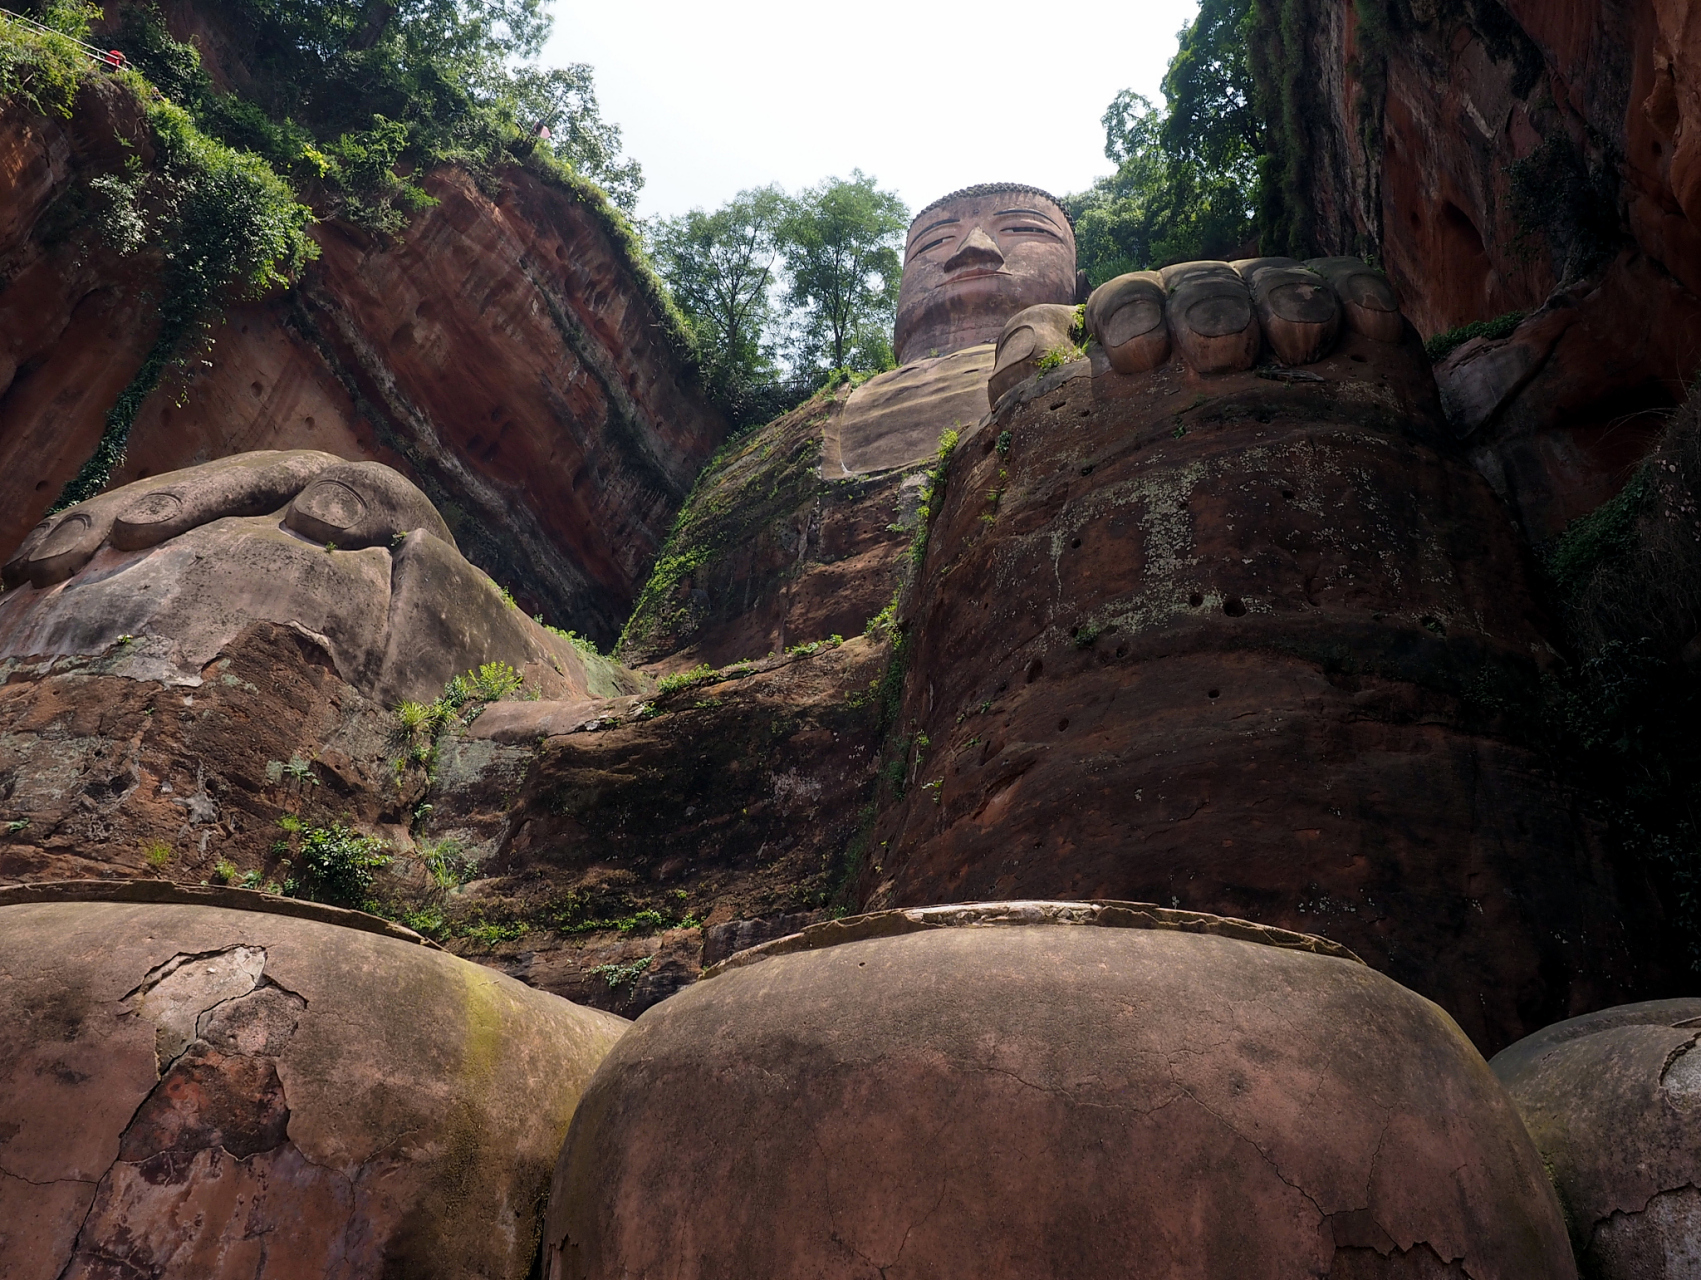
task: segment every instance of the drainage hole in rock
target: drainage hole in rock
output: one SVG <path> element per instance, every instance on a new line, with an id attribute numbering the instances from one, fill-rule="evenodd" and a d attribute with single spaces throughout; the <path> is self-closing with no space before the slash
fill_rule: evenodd
<path id="1" fill-rule="evenodd" d="M 1238 597 L 1228 597 L 1223 604 L 1223 614 L 1232 617 L 1242 617 L 1248 612 L 1246 606 Z"/>
<path id="2" fill-rule="evenodd" d="M 1217 699 L 1220 695 L 1220 689 L 1212 688 L 1207 691 L 1207 697 L 1210 699 Z"/>
<path id="3" fill-rule="evenodd" d="M 1188 602 L 1191 607 L 1200 607 L 1203 603 L 1203 596 L 1198 593 L 1193 593 L 1188 597 Z"/>
<path id="4" fill-rule="evenodd" d="M 1065 731 L 1069 726 L 1069 719 L 1066 717 L 1059 719 L 1057 728 L 1059 732 Z"/>
<path id="5" fill-rule="evenodd" d="M 1027 666 L 1025 672 L 1025 681 L 1031 684 L 1040 677 L 1043 672 L 1043 662 L 1035 657 Z"/>
<path id="6" fill-rule="evenodd" d="M 1079 549 L 1081 545 L 1081 540 L 1078 536 L 1071 541 L 1071 549 Z"/>

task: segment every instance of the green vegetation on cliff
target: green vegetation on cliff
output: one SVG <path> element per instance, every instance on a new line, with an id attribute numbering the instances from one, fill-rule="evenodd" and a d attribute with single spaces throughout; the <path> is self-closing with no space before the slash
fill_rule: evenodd
<path id="1" fill-rule="evenodd" d="M 105 239 L 122 254 L 160 253 L 162 263 L 158 334 L 140 369 L 107 414 L 103 434 L 92 456 L 60 493 L 55 510 L 98 494 L 122 459 L 132 420 L 188 337 L 198 332 L 224 296 L 257 296 L 294 275 L 317 251 L 305 232 L 312 215 L 288 184 L 260 157 L 224 144 L 200 129 L 193 117 L 132 68 L 114 72 L 97 68 L 84 42 L 100 9 L 66 0 L 56 0 L 38 12 L 36 23 L 0 19 L 0 100 L 19 102 L 39 113 L 69 117 L 78 94 L 95 78 L 103 78 L 135 98 L 148 131 L 144 142 L 152 157 L 144 163 L 138 138 L 122 172 L 93 178 L 87 193 Z"/>
<path id="2" fill-rule="evenodd" d="M 686 647 L 705 616 L 698 591 L 732 554 L 744 551 L 782 515 L 806 505 L 824 483 L 818 473 L 823 418 L 831 411 L 832 390 L 824 389 L 806 403 L 759 430 L 742 435 L 722 447 L 707 464 L 679 512 L 667 540 L 638 599 L 615 650 L 623 661 L 637 665 Z"/>
<path id="3" fill-rule="evenodd" d="M 0 100 L 39 114 L 69 118 L 78 96 L 101 79 L 134 97 L 148 132 L 123 141 L 132 150 L 123 170 L 92 177 L 80 203 L 120 255 L 157 260 L 159 333 L 141 365 L 110 408 L 97 448 L 58 496 L 55 511 L 99 494 L 123 460 L 131 423 L 174 364 L 183 364 L 208 338 L 212 322 L 228 302 L 289 284 L 317 251 L 307 229 L 316 216 L 342 218 L 382 235 L 400 234 L 412 213 L 434 203 L 416 176 L 433 166 L 454 163 L 488 185 L 503 165 L 520 165 L 590 209 L 621 248 L 674 349 L 690 365 L 697 357 L 694 333 L 650 265 L 640 238 L 626 218 L 643 179 L 637 164 L 621 156 L 619 130 L 601 119 L 589 66 L 544 70 L 531 64 L 549 27 L 538 0 L 475 0 L 378 5 L 269 0 L 223 0 L 196 13 L 223 62 L 219 88 L 194 45 L 174 39 L 151 0 L 121 0 L 110 15 L 76 0 L 45 0 L 20 21 L 0 19 Z M 127 67 L 114 73 L 89 55 L 111 42 L 124 51 Z M 91 47 L 90 26 L 105 20 L 117 28 Z"/>
<path id="4" fill-rule="evenodd" d="M 193 46 L 171 39 L 158 12 L 145 3 L 124 7 L 119 27 L 125 51 L 161 90 L 190 110 L 206 131 L 262 156 L 276 168 L 329 200 L 331 212 L 379 230 L 397 231 L 426 196 L 410 176 L 397 172 L 456 162 L 477 172 L 540 149 L 598 183 L 628 213 L 643 182 L 640 168 L 620 155 L 620 131 L 600 117 L 591 69 L 581 63 L 549 71 L 532 65 L 550 28 L 540 0 L 473 0 L 376 4 L 323 0 L 226 0 L 211 14 L 238 64 L 225 69 L 240 90 L 220 93 Z"/>
<path id="5" fill-rule="evenodd" d="M 91 66 L 87 51 L 80 42 L 87 33 L 90 14 L 99 12 L 74 0 L 55 0 L 37 13 L 37 26 L 0 16 L 0 102 L 19 103 L 38 114 L 69 118 L 78 88 Z"/>
<path id="6" fill-rule="evenodd" d="M 1266 132 L 1255 98 L 1249 44 L 1253 19 L 1249 0 L 1204 0 L 1196 20 L 1180 33 L 1180 44 L 1163 81 L 1163 108 L 1128 89 L 1117 95 L 1102 118 L 1106 133 L 1105 153 L 1117 172 L 1064 201 L 1076 225 L 1079 264 L 1094 286 L 1125 272 L 1194 259 L 1229 257 L 1253 238 L 1258 204 L 1260 158 L 1266 147 Z"/>

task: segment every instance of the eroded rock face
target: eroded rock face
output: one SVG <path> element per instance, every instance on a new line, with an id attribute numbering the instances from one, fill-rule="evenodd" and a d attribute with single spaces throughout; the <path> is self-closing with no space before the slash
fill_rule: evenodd
<path id="1" fill-rule="evenodd" d="M 508 662 L 544 693 L 587 696 L 604 682 L 571 643 L 545 630 L 503 599 L 493 582 L 460 555 L 446 526 L 425 495 L 395 471 L 376 463 L 352 463 L 313 450 L 248 453 L 122 486 L 42 522 L 4 567 L 8 589 L 0 601 L 0 659 L 87 657 L 119 652 L 121 672 L 191 684 L 224 648 L 256 621 L 291 627 L 324 647 L 345 681 L 389 706 L 405 698 L 429 703 L 450 677 L 489 662 Z"/>
<path id="2" fill-rule="evenodd" d="M 910 617 L 910 663 L 899 730 L 903 785 L 884 807 L 861 888 L 870 907 L 1011 896 L 1149 899 L 1328 935 L 1450 1011 L 1482 1047 L 1496 1049 L 1555 1016 L 1651 992 L 1663 980 L 1648 886 L 1614 866 L 1572 794 L 1552 776 L 1519 725 L 1554 654 L 1547 642 L 1517 534 L 1489 488 L 1452 447 L 1416 337 L 1389 344 L 1342 323 L 1332 352 L 1313 364 L 1204 376 L 1178 336 L 1169 362 L 1146 374 L 1118 374 L 1103 350 L 1015 387 L 952 463 L 934 519 Z M 1213 343 L 1261 332 L 1254 299 L 1238 271 L 1196 265 L 1140 289 Z M 1112 343 L 1117 313 L 1090 307 Z"/>
<path id="3" fill-rule="evenodd" d="M 1550 1026 L 1501 1051 L 1490 1064 L 1515 1101 L 1563 1203 L 1579 1263 L 1586 1273 L 1607 1280 L 1670 1280 L 1694 1274 L 1701 1261 L 1701 1060 L 1695 1053 L 1701 1038 L 1701 999 L 1669 999 L 1607 1009 Z"/>
<path id="4" fill-rule="evenodd" d="M 694 981 L 704 960 L 768 935 L 765 920 L 803 917 L 828 905 L 844 883 L 846 852 L 864 841 L 879 749 L 878 686 L 890 647 L 859 637 L 841 645 L 743 667 L 663 697 L 603 706 L 602 714 L 538 743 L 539 703 L 497 704 L 505 717 L 487 726 L 488 709 L 470 729 L 471 746 L 484 746 L 483 735 L 524 742 L 531 764 L 507 805 L 506 836 L 455 911 L 532 922 L 525 935 L 475 955 L 532 985 L 632 1016 Z M 641 912 L 671 923 L 690 915 L 702 928 L 583 932 L 583 922 L 635 917 Z M 456 805 L 453 760 L 441 769 L 434 830 L 454 831 Z"/>
<path id="5" fill-rule="evenodd" d="M 599 1069 L 576 1116 L 552 1183 L 544 1269 L 550 1280 L 661 1273 L 688 1257 L 694 1274 L 1073 1277 L 1125 1273 L 1131 1256 L 1158 1274 L 1210 1277 L 1372 1276 L 1567 1277 L 1575 1274 L 1558 1206 L 1511 1103 L 1458 1027 L 1440 1010 L 1318 939 L 1181 912 L 1116 904 L 1004 903 L 903 912 L 836 922 L 737 956 L 708 979 L 642 1016 Z M 695 1142 L 677 1140 L 689 1116 Z"/>
<path id="6" fill-rule="evenodd" d="M 681 514 L 657 575 L 646 587 L 625 630 L 619 656 L 633 666 L 686 669 L 703 662 L 719 667 L 832 637 L 857 635 L 891 601 L 909 570 L 908 549 L 940 432 L 956 423 L 979 423 L 992 353 L 982 346 L 933 363 L 933 376 L 911 379 L 903 369 L 814 398 L 730 447 L 702 478 Z"/>
<path id="7" fill-rule="evenodd" d="M 1305 68 L 1297 91 L 1312 98 L 1315 127 L 1306 131 L 1309 237 L 1322 252 L 1377 254 L 1424 336 L 1517 311 L 1530 314 L 1513 339 L 1491 341 L 1488 361 L 1464 350 L 1439 370 L 1455 429 L 1474 438 L 1480 462 L 1539 544 L 1614 493 L 1659 432 L 1659 412 L 1680 400 L 1701 354 L 1701 240 L 1694 155 L 1701 69 L 1701 30 L 1687 6 L 1666 0 L 1623 6 L 1596 0 L 1478 6 L 1416 5 L 1378 9 L 1386 36 L 1366 39 L 1353 5 L 1336 0 L 1313 9 L 1287 56 Z"/>
<path id="8" fill-rule="evenodd" d="M 0 1267 L 19 1279 L 127 1275 L 369 1276 L 392 1271 L 421 1276 L 523 1277 L 532 1264 L 548 1171 L 585 1083 L 627 1024 L 613 1015 L 577 1007 L 422 945 L 318 921 L 203 905 L 40 901 L 0 909 Z"/>
<path id="9" fill-rule="evenodd" d="M 697 471 L 728 429 L 704 401 L 657 302 L 601 210 L 522 165 L 508 163 L 481 186 L 453 167 L 419 177 L 438 203 L 417 215 L 403 237 L 384 243 L 335 220 L 314 227 L 322 253 L 292 292 L 231 308 L 213 329 L 214 344 L 169 373 L 138 411 L 117 485 L 244 451 L 314 449 L 395 467 L 435 501 L 467 556 L 555 622 L 612 642 Z M 102 245 L 85 182 L 101 173 L 122 173 L 127 151 L 113 139 L 144 137 L 137 155 L 151 157 L 137 105 L 115 85 L 97 81 L 84 91 L 69 122 L 10 112 L 0 132 L 0 268 L 7 280 L 0 311 L 0 556 L 14 549 L 95 449 L 108 411 L 141 364 L 155 335 L 161 261 L 152 251 L 121 261 Z M 165 16 L 179 39 L 220 26 L 221 14 L 175 4 Z"/>

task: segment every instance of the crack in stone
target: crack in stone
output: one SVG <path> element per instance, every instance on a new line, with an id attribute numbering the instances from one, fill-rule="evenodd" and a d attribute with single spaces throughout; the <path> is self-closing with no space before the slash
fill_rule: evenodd
<path id="1" fill-rule="evenodd" d="M 13 1172 L 0 1163 L 0 1177 L 10 1178 L 36 1187 L 50 1187 L 68 1183 L 89 1186 L 98 1186 L 98 1180 L 75 1178 L 56 1178 L 43 1181 L 32 1179 L 24 1175 Z"/>
<path id="2" fill-rule="evenodd" d="M 1281 1182 L 1297 1192 L 1313 1207 L 1319 1217 L 1319 1225 L 1330 1220 L 1334 1214 L 1323 1210 L 1321 1206 L 1305 1188 L 1287 1178 L 1275 1161 L 1257 1142 L 1242 1132 L 1224 1116 L 1198 1098 L 1191 1090 L 1176 1077 L 1173 1064 L 1168 1064 L 1170 1072 L 1172 1085 L 1225 1128 L 1229 1132 L 1252 1147 L 1266 1163 Z"/>
<path id="3" fill-rule="evenodd" d="M 1597 1237 L 1602 1227 L 1617 1217 L 1633 1218 L 1642 1215 L 1659 1197 L 1689 1190 L 1701 1191 L 1701 1182 L 1692 1179 L 1684 1183 L 1659 1189 L 1652 1193 L 1639 1207 L 1632 1209 L 1616 1208 L 1606 1214 L 1595 1219 L 1589 1226 L 1589 1248 L 1593 1248 Z"/>

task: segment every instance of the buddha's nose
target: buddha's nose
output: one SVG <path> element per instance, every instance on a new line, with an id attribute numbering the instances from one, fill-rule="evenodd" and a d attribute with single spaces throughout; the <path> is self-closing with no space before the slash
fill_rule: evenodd
<path id="1" fill-rule="evenodd" d="M 1005 261 L 994 240 L 977 225 L 964 240 L 959 247 L 943 264 L 944 270 L 949 273 L 961 268 L 973 266 L 1001 267 Z"/>

